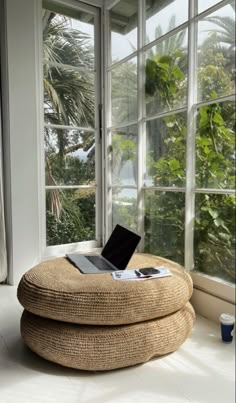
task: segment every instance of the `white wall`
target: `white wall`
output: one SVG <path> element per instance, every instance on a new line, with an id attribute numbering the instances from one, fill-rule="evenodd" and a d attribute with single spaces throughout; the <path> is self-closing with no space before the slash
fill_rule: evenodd
<path id="1" fill-rule="evenodd" d="M 5 6 L 4 21 L 6 25 L 5 31 L 6 35 L 4 51 L 6 63 L 3 67 L 4 96 L 4 115 L 5 119 L 4 132 L 4 142 L 6 181 L 6 212 L 9 273 L 8 284 L 17 284 L 23 273 L 42 260 L 43 247 L 42 242 L 42 218 L 40 217 L 42 198 L 39 193 L 42 188 L 40 181 L 43 176 L 39 171 L 41 166 L 40 161 L 43 157 L 41 153 L 42 148 L 40 143 L 42 139 L 43 121 L 41 108 L 43 104 L 42 95 L 42 76 L 41 65 L 42 61 L 40 45 L 41 29 L 41 10 L 42 0 L 0 0 Z M 84 2 L 93 5 L 102 6 L 103 0 L 89 0 Z M 76 5 L 76 0 L 70 0 L 70 3 Z"/>
<path id="2" fill-rule="evenodd" d="M 5 140 L 7 184 L 7 218 L 10 271 L 9 276 L 9 284 L 17 284 L 22 274 L 40 260 L 39 254 L 40 238 L 39 230 L 38 163 L 38 149 L 37 132 L 39 128 L 37 79 L 38 65 L 35 35 L 37 35 L 37 21 L 40 2 L 36 0 L 7 0 L 5 4 L 6 40 L 6 70 L 9 76 L 5 78 L 4 96 L 6 125 L 4 130 Z"/>

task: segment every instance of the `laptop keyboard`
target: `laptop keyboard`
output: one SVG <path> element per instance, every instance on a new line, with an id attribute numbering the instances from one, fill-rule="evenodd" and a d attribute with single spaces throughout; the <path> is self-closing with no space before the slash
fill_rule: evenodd
<path id="1" fill-rule="evenodd" d="M 86 258 L 92 263 L 100 270 L 103 270 L 114 271 L 114 270 L 111 265 L 99 256 L 92 256 L 86 255 Z"/>

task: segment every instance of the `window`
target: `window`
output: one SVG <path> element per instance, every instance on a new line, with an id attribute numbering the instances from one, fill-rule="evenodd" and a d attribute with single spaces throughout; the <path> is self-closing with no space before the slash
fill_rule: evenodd
<path id="1" fill-rule="evenodd" d="M 44 98 L 44 131 L 45 177 L 46 245 L 53 246 L 87 242 L 87 247 L 99 246 L 101 241 L 101 216 L 100 212 L 101 200 L 101 176 L 99 116 L 98 111 L 100 93 L 99 82 L 99 48 L 95 33 L 98 28 L 98 11 L 94 8 L 83 5 L 73 9 L 51 2 L 45 2 L 42 15 L 43 33 L 43 76 Z"/>
<path id="2" fill-rule="evenodd" d="M 101 245 L 101 233 L 108 235 L 117 222 L 136 230 L 143 236 L 140 250 L 162 255 L 185 264 L 186 268 L 195 270 L 233 282 L 235 251 L 235 124 L 234 105 L 235 95 L 233 75 L 235 70 L 234 55 L 234 2 L 227 0 L 155 0 L 105 1 L 111 8 L 105 15 L 105 39 L 101 37 L 100 13 L 98 9 L 74 0 L 43 0 L 43 14 L 40 2 L 14 2 L 13 8 L 6 1 L 6 44 L 3 48 L 9 74 L 2 73 L 6 88 L 6 147 L 7 223 L 11 248 L 10 258 L 15 284 L 27 269 L 42 259 L 72 250 L 94 248 Z M 100 118 L 98 108 L 103 95 L 105 102 L 104 140 L 100 139 Z M 56 38 L 46 30 L 57 23 L 61 27 Z M 44 99 L 41 103 L 42 120 L 38 100 L 44 77 Z M 75 92 L 85 95 L 77 99 L 76 112 L 71 114 Z M 43 64 L 40 42 L 42 27 L 44 39 L 43 48 L 44 57 Z M 73 80 L 75 86 L 68 91 L 67 77 Z M 75 52 L 65 52 L 73 41 Z M 104 67 L 105 74 L 102 83 L 100 71 Z M 102 193 L 106 202 L 102 209 Z M 50 37 L 56 49 L 49 45 Z M 39 133 L 44 144 L 38 142 Z M 24 49 L 23 54 L 15 49 Z M 43 159 L 39 153 L 43 149 Z"/>
<path id="3" fill-rule="evenodd" d="M 140 0 L 136 2 L 127 2 L 120 0 L 107 13 L 108 23 L 107 92 L 108 96 L 107 123 L 108 176 L 107 195 L 108 227 L 110 231 L 118 221 L 144 235 L 140 250 L 163 256 L 184 264 L 186 268 L 233 283 L 235 279 L 235 159 L 235 90 L 234 85 L 235 63 L 235 6 L 233 1 L 170 0 L 160 1 Z"/>

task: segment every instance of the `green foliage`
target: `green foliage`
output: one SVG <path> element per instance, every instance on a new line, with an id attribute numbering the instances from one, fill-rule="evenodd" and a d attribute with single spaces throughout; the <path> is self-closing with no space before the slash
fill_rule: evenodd
<path id="1" fill-rule="evenodd" d="M 58 63 L 71 66 L 86 66 L 89 68 L 93 68 L 93 52 L 89 43 L 89 36 L 76 29 L 70 28 L 70 21 L 67 17 L 63 17 L 52 12 L 48 12 L 44 15 L 43 44 L 44 70 L 44 99 L 45 119 L 47 123 L 66 125 L 85 126 L 94 124 L 94 97 L 93 74 L 82 73 L 72 67 L 59 67 L 54 63 Z"/>
<path id="2" fill-rule="evenodd" d="M 180 264 L 184 264 L 184 210 L 185 203 L 184 199 L 185 197 L 184 193 L 147 191 L 145 193 L 145 252 L 155 254 L 180 263 Z"/>
<path id="3" fill-rule="evenodd" d="M 48 164 L 50 164 L 50 171 L 47 165 L 46 172 L 46 181 L 51 172 L 57 184 L 75 185 L 82 184 L 90 184 L 94 181 L 95 175 L 95 163 L 94 158 L 89 159 L 85 160 L 80 159 L 79 156 L 67 155 L 62 157 L 57 153 L 52 153 L 47 155 L 48 160 Z"/>
<path id="4" fill-rule="evenodd" d="M 194 237 L 195 249 L 195 269 L 213 276 L 219 276 L 231 282 L 235 280 L 235 200 L 233 196 L 225 195 L 211 195 L 203 194 L 196 197 L 196 217 Z M 224 102 L 201 107 L 198 112 L 198 124 L 196 136 L 196 186 L 201 188 L 235 188 L 235 111 L 233 102 Z M 180 187 L 185 185 L 185 162 L 186 158 L 185 147 L 187 132 L 186 118 L 184 114 L 177 114 L 147 122 L 147 129 L 149 145 L 147 159 L 147 171 L 155 186 L 176 186 Z M 145 203 L 145 251 L 161 255 L 183 263 L 184 237 L 184 199 L 180 193 L 146 192 Z M 159 49 L 159 53 L 152 55 L 146 62 L 146 93 L 147 99 L 154 99 L 160 111 L 167 106 L 170 110 L 183 95 L 184 81 L 184 69 L 179 74 L 180 66 L 176 54 L 169 49 L 169 53 L 163 55 L 163 49 Z M 233 89 L 232 83 L 233 77 L 232 68 L 229 64 L 223 47 L 209 45 L 205 43 L 200 54 L 200 63 L 198 75 L 199 91 L 203 100 L 214 98 L 232 93 Z M 147 104 L 147 111 L 152 113 Z"/>
<path id="5" fill-rule="evenodd" d="M 119 224 L 125 226 L 125 227 L 131 229 L 129 230 L 137 231 L 137 202 L 136 198 L 126 197 L 122 197 L 118 191 L 116 196 L 115 191 L 113 195 L 112 217 L 113 221 L 112 222 L 113 227 L 117 224 Z"/>
<path id="6" fill-rule="evenodd" d="M 148 122 L 149 151 L 147 165 L 148 174 L 152 177 L 155 186 L 183 186 L 185 182 L 185 154 L 186 132 L 186 114 L 179 114 L 173 115 L 156 120 Z"/>
<path id="7" fill-rule="evenodd" d="M 159 110 L 166 109 L 166 107 L 169 109 L 173 108 L 183 96 L 186 96 L 185 75 L 178 65 L 179 58 L 183 55 L 180 50 L 171 55 L 155 55 L 146 60 L 146 82 L 145 87 L 146 97 L 146 101 L 149 105 L 148 109 L 151 114 L 151 107 L 153 102 L 158 102 L 159 106 Z"/>
<path id="8" fill-rule="evenodd" d="M 47 245 L 58 245 L 95 239 L 95 198 L 94 191 L 81 191 L 81 195 L 79 191 L 74 192 L 72 191 L 61 192 L 60 194 L 62 206 L 62 209 L 59 220 L 50 210 L 50 190 L 47 195 L 47 213 L 46 217 L 47 227 Z"/>
<path id="9" fill-rule="evenodd" d="M 232 94 L 234 91 L 234 71 L 226 69 L 226 60 L 222 52 L 217 51 L 213 48 L 208 48 L 206 45 L 202 50 L 199 57 L 200 61 L 198 72 L 198 80 L 199 94 L 201 95 L 201 99 L 204 100 L 213 99 L 218 97 Z"/>
<path id="10" fill-rule="evenodd" d="M 209 275 L 219 277 L 231 282 L 235 282 L 235 252 L 236 248 L 235 229 L 235 219 L 236 201 L 234 195 L 218 195 L 214 194 L 208 195 L 200 194 L 196 196 L 196 210 L 195 233 L 195 268 Z"/>
<path id="11" fill-rule="evenodd" d="M 135 159 L 136 153 L 136 145 L 133 139 L 132 140 L 133 135 L 131 135 L 131 138 L 126 138 L 118 133 L 112 136 L 112 146 L 114 155 L 121 154 L 124 160 L 129 160 L 133 161 Z"/>
<path id="12" fill-rule="evenodd" d="M 235 136 L 232 123 L 232 118 L 234 114 L 234 106 L 233 102 L 227 102 L 229 103 L 215 104 L 207 106 L 203 106 L 199 109 L 198 126 L 196 141 L 196 181 L 197 185 L 206 188 L 215 188 L 219 187 L 224 188 L 229 188 L 233 189 L 235 186 Z"/>
<path id="13" fill-rule="evenodd" d="M 183 186 L 185 181 L 185 153 L 186 131 L 186 115 L 181 113 L 150 121 L 147 124 L 147 129 L 149 142 L 147 162 L 147 172 L 152 179 L 155 186 Z M 145 191 L 145 251 L 168 258 L 183 264 L 184 260 L 184 194 L 178 193 L 152 192 Z M 146 61 L 146 101 L 151 103 L 156 102 L 161 110 L 166 108 L 171 109 L 186 95 L 186 88 L 185 75 L 179 66 L 179 60 L 184 57 L 180 49 L 171 51 L 169 42 L 169 55 L 156 55 Z M 147 105 L 148 113 L 151 111 L 150 105 Z M 151 101 L 147 100 L 151 95 Z"/>
<path id="14" fill-rule="evenodd" d="M 75 130 L 70 131 L 61 129 L 45 128 L 45 162 L 46 184 L 57 187 L 47 192 L 47 245 L 53 245 L 83 241 L 95 238 L 95 212 L 94 208 L 95 202 L 94 195 L 69 191 L 58 190 L 57 185 L 68 185 L 93 184 L 95 179 L 94 136 L 93 131 Z M 46 10 L 43 15 L 43 46 L 44 68 L 44 114 L 46 123 L 60 125 L 94 127 L 94 74 L 80 72 L 72 67 L 85 66 L 92 70 L 94 63 L 93 51 L 89 36 L 71 27 L 70 19 Z M 86 159 L 81 158 L 79 152 L 80 148 L 88 154 Z M 58 63 L 64 65 L 59 67 Z"/>
<path id="15" fill-rule="evenodd" d="M 85 35 L 67 29 L 64 35 L 66 21 L 55 19 L 52 13 L 46 21 L 44 33 L 45 37 L 44 59 L 49 62 L 45 64 L 45 94 L 46 118 L 48 122 L 60 124 L 84 124 L 93 125 L 94 98 L 90 76 L 84 77 L 77 72 L 60 70 L 50 65 L 51 61 L 77 65 L 93 63 L 88 40 Z M 196 194 L 194 231 L 195 269 L 233 282 L 235 278 L 235 199 L 234 195 L 214 194 Z M 233 102 L 219 102 L 199 108 L 197 118 L 196 145 L 196 187 L 201 188 L 233 189 L 235 185 L 235 115 Z M 186 104 L 187 73 L 187 52 L 184 46 L 185 30 L 160 43 L 153 49 L 147 52 L 145 93 L 146 99 L 146 109 L 148 117 L 163 110 L 168 111 Z M 186 179 L 186 156 L 187 122 L 185 113 L 176 113 L 159 119 L 154 119 L 147 122 L 147 134 L 148 142 L 146 163 L 148 176 L 155 186 L 184 187 Z M 145 251 L 162 256 L 184 264 L 185 194 L 180 192 L 166 192 L 145 190 Z M 95 233 L 94 192 L 63 191 L 49 191 L 47 197 L 47 241 L 50 245 L 94 239 Z M 71 184 L 85 183 L 90 184 L 94 182 L 94 152 L 93 135 L 86 133 L 78 133 L 72 137 L 56 131 L 54 133 L 46 131 L 45 137 L 47 162 L 46 173 L 50 184 L 66 183 Z M 212 99 L 233 93 L 234 66 L 231 22 L 214 17 L 214 22 L 209 16 L 209 20 L 217 25 L 215 32 L 211 32 L 199 51 L 198 88 L 202 100 Z M 137 103 L 137 83 L 136 64 L 126 63 L 112 71 L 112 120 L 114 124 L 136 119 Z M 131 133 L 121 133 L 117 131 L 112 137 L 113 157 L 113 179 L 118 183 L 122 167 L 129 160 L 136 169 L 137 151 L 136 136 Z M 114 192 L 113 215 L 113 225 L 120 223 L 135 230 L 137 225 L 137 199 Z M 89 153 L 86 161 L 79 158 L 75 153 L 81 148 Z M 175 26 L 173 17 L 169 24 Z M 161 32 L 157 30 L 157 35 L 161 37 Z"/>
<path id="16" fill-rule="evenodd" d="M 112 168 L 113 182 L 119 185 L 120 179 L 120 173 L 122 168 L 127 161 L 131 161 L 133 169 L 134 174 L 134 178 L 136 179 L 137 163 L 137 134 L 132 132 L 130 133 L 122 133 L 121 131 L 117 131 L 112 134 Z"/>

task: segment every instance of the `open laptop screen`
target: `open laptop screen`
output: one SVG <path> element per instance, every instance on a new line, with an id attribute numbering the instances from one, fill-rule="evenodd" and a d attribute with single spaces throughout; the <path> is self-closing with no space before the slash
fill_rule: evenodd
<path id="1" fill-rule="evenodd" d="M 117 224 L 110 237 L 107 242 L 101 254 L 105 258 L 120 270 L 124 270 L 127 266 L 127 265 L 135 250 L 141 238 L 140 236 L 125 228 Z"/>

